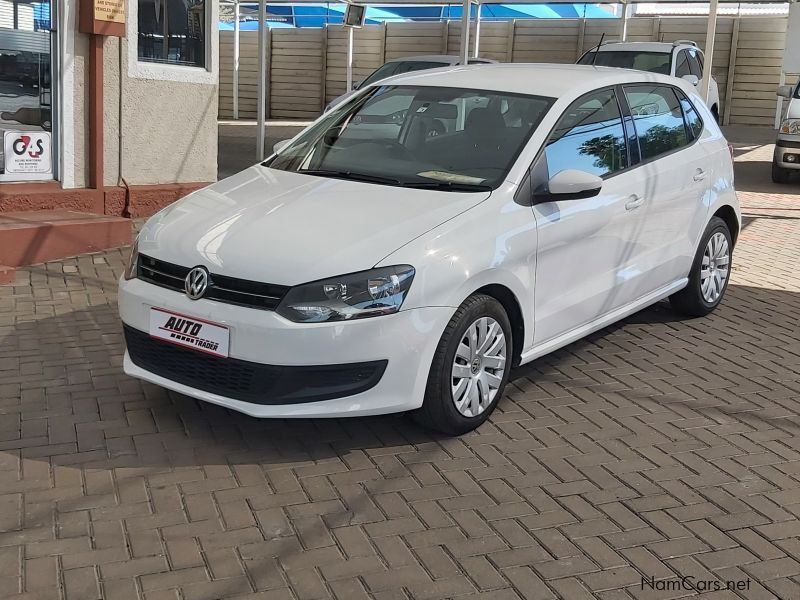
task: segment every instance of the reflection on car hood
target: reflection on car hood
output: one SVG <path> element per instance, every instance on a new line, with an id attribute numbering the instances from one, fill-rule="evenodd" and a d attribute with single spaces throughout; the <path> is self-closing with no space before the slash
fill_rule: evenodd
<path id="1" fill-rule="evenodd" d="M 157 214 L 143 228 L 139 243 L 140 253 L 185 266 L 205 265 L 210 271 L 236 277 L 284 285 L 292 285 L 370 268 L 401 246 L 486 199 L 491 192 L 465 193 L 410 189 L 313 176 L 255 166 L 236 175 L 190 195 Z"/>

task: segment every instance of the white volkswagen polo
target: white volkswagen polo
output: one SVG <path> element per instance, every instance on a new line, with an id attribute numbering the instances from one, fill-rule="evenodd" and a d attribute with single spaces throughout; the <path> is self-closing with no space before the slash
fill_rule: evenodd
<path id="1" fill-rule="evenodd" d="M 176 391 L 258 417 L 337 417 L 411 411 L 422 423 L 454 435 L 481 425 L 499 402 L 513 366 L 533 360 L 662 299 L 687 315 L 704 315 L 719 305 L 728 283 L 732 250 L 741 225 L 729 149 L 712 115 L 690 84 L 660 75 L 587 66 L 498 64 L 449 68 L 395 77 L 360 91 L 359 96 L 322 117 L 266 161 L 189 196 L 158 213 L 144 225 L 120 286 L 119 305 L 127 345 L 125 373 Z"/>

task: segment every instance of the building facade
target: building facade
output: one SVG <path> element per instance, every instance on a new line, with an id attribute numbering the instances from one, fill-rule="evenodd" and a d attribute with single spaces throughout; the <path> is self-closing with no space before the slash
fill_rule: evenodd
<path id="1" fill-rule="evenodd" d="M 218 3 L 195 0 L 0 0 L 0 135 L 3 139 L 0 157 L 0 212 L 68 209 L 108 215 L 145 216 L 192 190 L 217 179 Z M 93 17 L 95 22 L 112 24 L 102 34 L 88 33 L 84 21 Z"/>

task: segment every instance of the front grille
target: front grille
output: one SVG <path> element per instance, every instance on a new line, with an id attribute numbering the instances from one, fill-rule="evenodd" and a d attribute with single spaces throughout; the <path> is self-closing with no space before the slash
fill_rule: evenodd
<path id="1" fill-rule="evenodd" d="M 208 288 L 203 297 L 226 303 L 267 310 L 274 310 L 288 291 L 289 287 L 285 286 L 263 283 L 210 273 Z M 140 254 L 137 269 L 137 276 L 141 279 L 162 287 L 174 290 L 183 293 L 185 278 L 191 268 L 173 264 Z"/>
<path id="2" fill-rule="evenodd" d="M 367 391 L 379 382 L 387 365 L 387 360 L 333 365 L 307 366 L 283 366 L 269 365 L 231 358 L 219 358 L 154 338 L 139 330 L 123 325 L 128 353 L 134 364 L 154 374 L 195 389 L 246 402 L 265 405 L 292 404 L 311 402 L 344 397 Z"/>

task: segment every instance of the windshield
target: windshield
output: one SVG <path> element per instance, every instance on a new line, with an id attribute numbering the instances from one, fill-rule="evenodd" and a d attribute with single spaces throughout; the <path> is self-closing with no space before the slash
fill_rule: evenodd
<path id="1" fill-rule="evenodd" d="M 633 69 L 669 75 L 671 54 L 660 52 L 628 51 L 611 51 L 602 49 L 598 53 L 595 60 L 595 51 L 589 51 L 579 60 L 579 64 Z"/>
<path id="2" fill-rule="evenodd" d="M 441 62 L 419 61 L 398 61 L 384 64 L 375 71 L 360 84 L 358 88 L 362 88 L 372 83 L 376 82 L 394 75 L 416 71 L 436 68 L 448 66 L 448 63 Z"/>
<path id="3" fill-rule="evenodd" d="M 410 86 L 381 86 L 370 90 L 356 101 L 335 108 L 264 164 L 273 168 L 322 176 L 344 178 L 398 186 L 443 189 L 452 191 L 494 189 L 502 182 L 521 150 L 554 101 L 550 98 L 502 92 L 457 88 Z"/>

